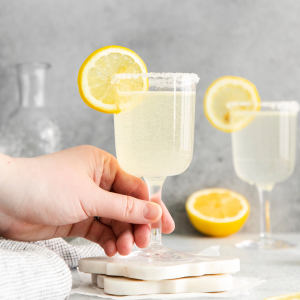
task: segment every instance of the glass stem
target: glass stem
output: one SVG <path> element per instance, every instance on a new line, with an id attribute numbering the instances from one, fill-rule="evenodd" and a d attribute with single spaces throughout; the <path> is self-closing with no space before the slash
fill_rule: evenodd
<path id="1" fill-rule="evenodd" d="M 271 191 L 265 190 L 264 191 L 261 187 L 257 186 L 259 196 L 260 206 L 260 236 L 262 239 L 265 238 L 269 238 L 271 235 L 270 216 L 270 195 Z"/>
<path id="2" fill-rule="evenodd" d="M 161 207 L 161 193 L 163 184 L 166 178 L 167 177 L 144 177 L 144 179 L 148 186 L 149 196 L 149 201 L 154 202 L 160 205 Z M 150 245 L 157 244 L 162 244 L 162 226 L 161 219 L 155 223 L 151 224 L 151 232 Z"/>

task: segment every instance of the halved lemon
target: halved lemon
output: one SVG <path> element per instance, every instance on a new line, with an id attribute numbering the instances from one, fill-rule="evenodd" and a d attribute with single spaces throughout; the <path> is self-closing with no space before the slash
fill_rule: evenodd
<path id="1" fill-rule="evenodd" d="M 78 82 L 79 92 L 84 102 L 89 106 L 96 110 L 106 113 L 117 113 L 136 105 L 136 103 L 131 103 L 128 101 L 128 97 L 118 97 L 118 92 L 148 91 L 148 82 L 146 77 L 132 78 L 120 80 L 116 80 L 114 75 L 121 73 L 130 73 L 134 74 L 139 73 L 147 73 L 147 67 L 141 58 L 133 51 L 124 47 L 118 46 L 108 46 L 97 50 L 88 56 L 80 68 L 78 76 Z"/>
<path id="2" fill-rule="evenodd" d="M 230 119 L 230 111 L 227 105 L 231 102 L 240 102 L 241 104 L 240 110 L 246 110 L 255 111 L 260 109 L 259 102 L 260 104 L 260 97 L 254 84 L 244 78 L 231 76 L 224 76 L 214 81 L 207 89 L 204 99 L 204 110 L 206 116 L 212 125 L 218 129 L 227 132 L 231 132 L 242 128 L 251 122 L 252 118 L 243 117 L 234 119 Z"/>
<path id="3" fill-rule="evenodd" d="M 269 297 L 270 298 L 265 298 L 265 300 L 298 300 L 296 299 L 300 300 L 300 292 L 296 292 L 296 293 L 287 294 L 279 296 Z"/>
<path id="4" fill-rule="evenodd" d="M 226 189 L 216 188 L 212 188 L 210 189 L 206 189 L 200 190 L 190 195 L 186 203 L 186 208 L 190 221 L 197 230 L 207 235 L 217 237 L 225 237 L 238 231 L 246 221 L 250 211 L 250 207 L 248 201 L 241 195 L 235 192 Z"/>

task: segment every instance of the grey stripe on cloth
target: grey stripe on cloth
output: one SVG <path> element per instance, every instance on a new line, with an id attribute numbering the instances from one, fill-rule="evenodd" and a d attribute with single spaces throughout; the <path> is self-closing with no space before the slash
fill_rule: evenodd
<path id="1" fill-rule="evenodd" d="M 61 257 L 63 258 L 67 265 L 71 268 L 77 267 L 79 259 L 86 257 L 105 256 L 104 250 L 98 244 L 92 243 L 87 245 L 83 245 L 73 246 L 71 245 L 61 238 L 55 238 L 50 240 L 31 242 L 31 243 L 46 247 L 57 253 Z"/>
<path id="2" fill-rule="evenodd" d="M 95 244 L 84 246 L 72 246 L 62 239 L 58 238 L 50 240 L 34 242 L 24 242 L 8 240 L 0 237 L 0 299 L 3 300 L 61 300 L 67 299 L 72 285 L 72 279 L 69 267 L 77 267 L 79 258 L 94 256 L 100 256 L 104 254 L 103 250 L 99 245 Z"/>

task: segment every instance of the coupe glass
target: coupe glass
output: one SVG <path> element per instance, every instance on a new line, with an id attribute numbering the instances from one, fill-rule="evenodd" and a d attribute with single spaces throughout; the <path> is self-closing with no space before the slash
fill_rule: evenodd
<path id="1" fill-rule="evenodd" d="M 270 213 L 270 193 L 277 182 L 278 183 L 288 179 L 293 172 L 295 166 L 297 117 L 299 109 L 299 104 L 294 101 L 283 101 L 279 102 L 264 102 L 260 103 L 260 109 L 256 111 L 243 110 L 240 102 L 235 102 L 229 105 L 231 120 L 236 123 L 240 121 L 248 123 L 247 125 L 236 131 L 232 132 L 232 144 L 234 169 L 239 178 L 251 184 L 257 185 L 260 204 L 260 237 L 256 240 L 248 240 L 235 244 L 239 248 L 262 249 L 274 249 L 287 248 L 295 246 L 287 242 L 275 239 L 271 237 Z"/>
<path id="2" fill-rule="evenodd" d="M 196 87 L 199 77 L 195 74 L 171 73 L 145 73 L 141 74 L 119 74 L 114 77 L 118 86 L 118 97 L 122 106 L 131 106 L 114 115 L 115 135 L 116 152 L 118 161 L 123 170 L 132 175 L 139 177 L 143 177 L 148 186 L 149 192 L 149 200 L 161 205 L 161 193 L 163 184 L 167 176 L 173 176 L 183 173 L 189 166 L 193 156 Z M 169 249 L 162 245 L 161 220 L 151 226 L 151 242 L 147 248 L 132 253 L 125 259 L 137 258 L 150 261 L 170 261 L 186 259 L 190 257 L 188 254 Z M 146 91 L 126 91 L 126 85 L 135 82 L 137 89 L 147 86 Z"/>

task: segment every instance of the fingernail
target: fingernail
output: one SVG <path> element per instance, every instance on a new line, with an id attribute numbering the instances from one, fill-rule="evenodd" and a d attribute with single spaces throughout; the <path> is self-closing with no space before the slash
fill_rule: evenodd
<path id="1" fill-rule="evenodd" d="M 156 220 L 159 216 L 161 212 L 161 210 L 159 206 L 156 204 L 148 203 L 144 205 L 143 213 L 145 218 L 149 220 Z"/>

